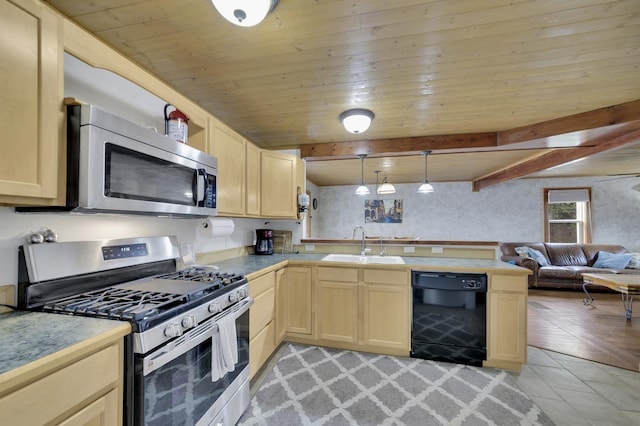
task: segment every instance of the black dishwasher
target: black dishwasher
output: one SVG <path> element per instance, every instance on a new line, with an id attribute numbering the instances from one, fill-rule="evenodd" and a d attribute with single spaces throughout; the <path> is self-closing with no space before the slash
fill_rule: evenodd
<path id="1" fill-rule="evenodd" d="M 480 366 L 486 358 L 486 308 L 487 274 L 481 274 L 417 271 L 412 271 L 412 286 L 413 300 L 411 340 L 411 357 Z"/>

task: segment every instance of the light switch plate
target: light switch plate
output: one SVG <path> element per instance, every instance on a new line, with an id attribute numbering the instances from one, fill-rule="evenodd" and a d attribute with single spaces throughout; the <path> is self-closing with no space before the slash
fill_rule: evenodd
<path id="1" fill-rule="evenodd" d="M 311 244 L 306 244 L 305 247 L 305 251 L 315 251 L 315 245 Z"/>

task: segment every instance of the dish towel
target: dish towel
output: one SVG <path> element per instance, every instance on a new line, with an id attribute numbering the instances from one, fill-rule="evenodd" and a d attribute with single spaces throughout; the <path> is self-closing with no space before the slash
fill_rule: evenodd
<path id="1" fill-rule="evenodd" d="M 235 319 L 235 315 L 228 314 L 217 321 L 218 331 L 212 338 L 212 381 L 214 382 L 220 379 L 228 372 L 234 371 L 236 363 L 238 362 L 237 345 L 237 337 Z"/>

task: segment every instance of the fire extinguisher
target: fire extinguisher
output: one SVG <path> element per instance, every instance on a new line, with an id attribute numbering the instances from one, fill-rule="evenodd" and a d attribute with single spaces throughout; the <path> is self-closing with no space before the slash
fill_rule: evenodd
<path id="1" fill-rule="evenodd" d="M 164 108 L 165 130 L 165 135 L 181 143 L 187 144 L 188 132 L 188 117 L 180 111 L 174 108 L 169 114 L 167 109 L 173 105 L 167 103 Z"/>

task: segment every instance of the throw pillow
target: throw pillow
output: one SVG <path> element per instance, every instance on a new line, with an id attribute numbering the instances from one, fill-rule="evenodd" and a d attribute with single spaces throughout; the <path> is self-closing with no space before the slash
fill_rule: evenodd
<path id="1" fill-rule="evenodd" d="M 537 250 L 527 246 L 527 250 L 529 255 L 529 257 L 533 258 L 540 266 L 549 266 L 549 264 L 546 258 L 541 252 Z"/>
<path id="2" fill-rule="evenodd" d="M 594 268 L 602 268 L 623 269 L 627 266 L 631 259 L 633 255 L 628 253 L 616 254 L 604 251 L 599 251 L 595 262 L 593 265 Z"/>
<path id="3" fill-rule="evenodd" d="M 631 259 L 627 265 L 626 268 L 631 269 L 640 269 L 640 253 L 632 253 L 632 255 Z"/>
<path id="4" fill-rule="evenodd" d="M 522 257 L 529 257 L 527 247 L 521 246 L 519 247 L 515 247 L 514 249 L 519 256 Z"/>

